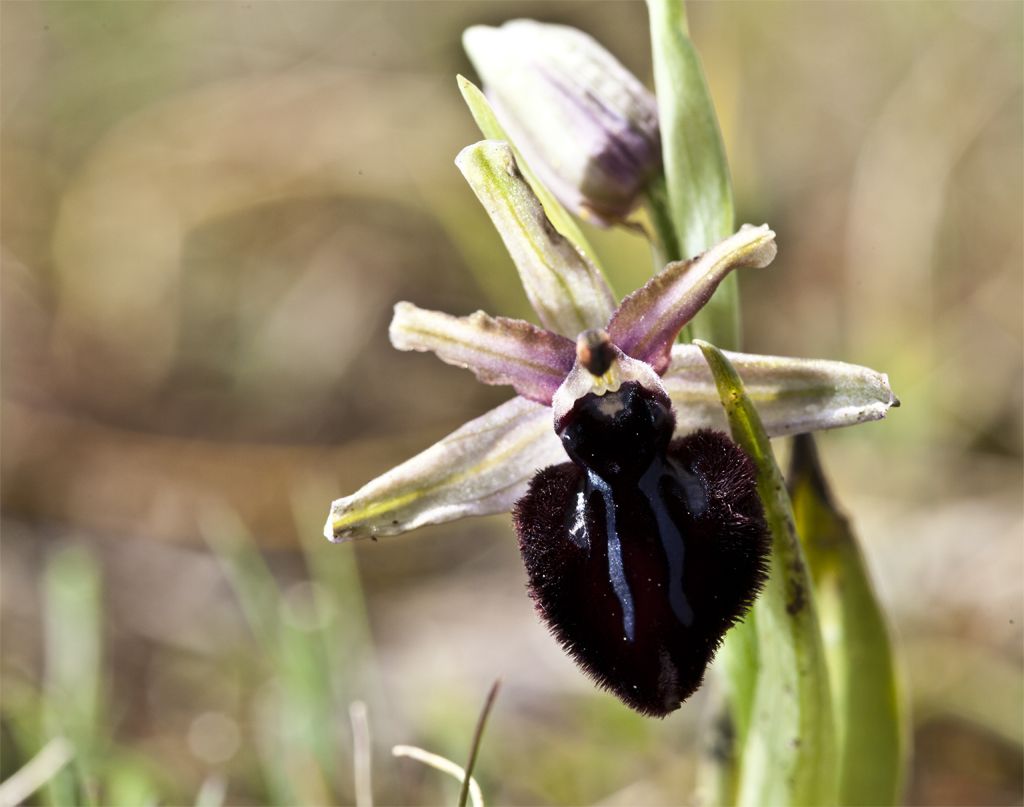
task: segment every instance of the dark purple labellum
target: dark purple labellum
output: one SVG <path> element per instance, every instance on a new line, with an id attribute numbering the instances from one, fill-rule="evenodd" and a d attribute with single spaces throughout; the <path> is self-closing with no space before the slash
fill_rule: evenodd
<path id="1" fill-rule="evenodd" d="M 556 427 L 572 462 L 540 470 L 515 508 L 514 517 L 532 596 L 543 619 L 576 662 L 602 686 L 642 713 L 663 716 L 674 710 L 697 689 L 725 631 L 746 613 L 766 578 L 770 545 L 751 460 L 724 433 L 704 430 L 672 442 L 675 420 L 666 397 L 629 381 L 616 392 L 581 397 Z"/>

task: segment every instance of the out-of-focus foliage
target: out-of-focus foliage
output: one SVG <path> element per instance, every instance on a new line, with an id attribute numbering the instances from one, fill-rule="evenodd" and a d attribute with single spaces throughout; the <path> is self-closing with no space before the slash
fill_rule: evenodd
<path id="1" fill-rule="evenodd" d="M 368 702 L 379 801 L 453 802 L 458 785 L 386 752 L 393 743 L 415 743 L 463 763 L 481 697 L 497 674 L 505 681 L 475 771 L 490 802 L 670 804 L 692 789 L 702 697 L 664 723 L 639 719 L 582 679 L 534 619 L 509 525 L 500 517 L 433 529 L 367 546 L 330 548 L 319 537 L 322 503 L 361 484 L 504 397 L 436 361 L 391 350 L 385 335 L 392 302 L 401 299 L 452 312 L 528 313 L 511 262 L 451 159 L 478 135 L 453 78 L 471 72 L 458 43 L 465 26 L 527 16 L 576 25 L 594 35 L 651 86 L 647 15 L 638 3 L 0 3 L 2 377 L 2 779 L 42 749 L 57 725 L 85 748 L 37 799 L 67 800 L 64 775 L 89 783 L 83 797 L 126 803 L 195 801 L 352 800 L 348 701 Z M 904 405 L 898 417 L 819 440 L 905 650 L 917 748 L 907 799 L 916 804 L 1018 803 L 1021 799 L 1021 423 L 1022 13 L 1019 3 L 696 3 L 689 22 L 722 123 L 740 221 L 771 221 L 781 252 L 771 270 L 743 277 L 745 347 L 762 353 L 827 356 L 887 369 Z M 637 287 L 651 271 L 644 241 L 623 231 L 586 231 L 619 293 Z M 82 674 L 74 713 L 61 708 L 70 667 Z"/>
<path id="2" fill-rule="evenodd" d="M 838 805 L 891 805 L 901 803 L 904 769 L 908 755 L 905 705 L 902 701 L 900 673 L 892 645 L 891 632 L 879 604 L 850 523 L 839 510 L 818 459 L 813 436 L 804 433 L 794 440 L 788 482 L 797 532 L 804 547 L 825 641 L 838 740 Z"/>

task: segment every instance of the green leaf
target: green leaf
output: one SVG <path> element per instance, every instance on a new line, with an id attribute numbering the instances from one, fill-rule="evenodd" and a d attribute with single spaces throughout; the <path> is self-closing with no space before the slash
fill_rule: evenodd
<path id="1" fill-rule="evenodd" d="M 71 546 L 57 551 L 47 562 L 44 584 L 45 694 L 44 725 L 48 737 L 64 736 L 71 741 L 75 755 L 72 765 L 58 773 L 47 783 L 46 794 L 50 804 L 95 803 L 98 784 L 98 756 L 106 744 L 101 717 L 105 710 L 103 691 L 103 627 L 102 582 L 99 564 L 87 550 L 79 546 Z"/>
<path id="2" fill-rule="evenodd" d="M 757 411 L 746 394 L 739 376 L 725 355 L 710 343 L 697 341 L 713 374 L 734 438 L 753 460 L 758 470 L 757 484 L 772 539 L 771 573 L 750 620 L 727 635 L 727 644 L 736 630 L 752 630 L 756 644 L 758 667 L 742 745 L 736 800 L 739 805 L 826 805 L 836 803 L 836 740 L 828 672 L 810 579 L 796 531 L 790 500 Z M 739 692 L 750 683 L 744 679 L 739 682 Z"/>
<path id="3" fill-rule="evenodd" d="M 716 658 L 724 671 L 724 682 L 727 692 L 728 710 L 733 736 L 740 743 L 746 738 L 749 728 L 758 671 L 760 663 L 758 649 L 756 624 L 756 608 L 747 615 L 744 620 L 729 632 Z"/>
<path id="4" fill-rule="evenodd" d="M 675 259 L 686 259 L 696 256 L 735 231 L 732 192 L 726 156 L 714 109 L 696 50 L 688 36 L 683 0 L 648 0 L 651 31 L 654 74 L 660 124 L 669 214 L 674 226 L 679 253 Z M 740 345 L 737 278 L 728 278 L 691 326 L 693 335 L 705 338 L 727 349 L 738 350 Z"/>
<path id="5" fill-rule="evenodd" d="M 907 727 L 889 628 L 873 587 L 865 561 L 849 523 L 836 505 L 823 472 L 812 435 L 806 434 L 795 437 L 789 475 L 790 490 L 797 527 L 808 560 L 823 628 L 835 707 L 839 758 L 839 805 L 895 805 L 900 801 L 907 753 Z"/>
<path id="6" fill-rule="evenodd" d="M 573 217 L 536 176 L 506 132 L 498 120 L 483 92 L 469 80 L 459 74 L 457 78 L 460 91 L 478 127 L 486 139 L 504 141 L 512 147 L 516 161 L 542 205 L 547 216 L 557 231 L 575 245 L 600 272 L 600 266 L 596 253 L 590 245 Z"/>

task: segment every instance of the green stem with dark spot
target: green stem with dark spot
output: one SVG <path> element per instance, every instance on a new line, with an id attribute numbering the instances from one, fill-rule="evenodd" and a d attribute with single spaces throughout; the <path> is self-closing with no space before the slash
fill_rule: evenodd
<path id="1" fill-rule="evenodd" d="M 660 174 L 650 182 L 646 192 L 646 207 L 653 231 L 651 246 L 655 264 L 655 272 L 661 271 L 668 263 L 682 259 L 669 205 L 666 181 L 663 174 Z"/>

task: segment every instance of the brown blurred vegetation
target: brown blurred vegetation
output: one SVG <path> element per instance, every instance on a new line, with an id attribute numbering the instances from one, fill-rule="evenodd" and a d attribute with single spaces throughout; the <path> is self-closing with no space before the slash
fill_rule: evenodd
<path id="1" fill-rule="evenodd" d="M 506 682 L 481 759 L 481 778 L 492 801 L 519 803 L 679 804 L 691 790 L 701 725 L 699 701 L 665 723 L 644 722 L 590 687 L 561 655 L 532 615 L 508 520 L 495 518 L 434 528 L 369 546 L 319 547 L 327 504 L 508 395 L 430 358 L 391 350 L 386 334 L 391 304 L 402 299 L 454 312 L 529 313 L 509 260 L 451 159 L 478 136 L 455 87 L 456 72 L 473 75 L 458 42 L 464 26 L 522 16 L 571 23 L 591 32 L 648 82 L 647 18 L 642 3 L 392 2 L 312 3 L 2 3 L 2 71 L 2 611 L 5 720 L 43 676 L 43 567 L 57 548 L 80 544 L 98 557 L 103 574 L 110 732 L 168 781 L 172 800 L 190 800 L 210 768 L 227 772 L 229 803 L 269 799 L 259 760 L 258 695 L 272 674 L 207 543 L 211 513 L 236 514 L 293 601 L 310 595 L 301 545 L 355 557 L 366 598 L 373 662 L 351 645 L 346 664 L 371 671 L 373 684 L 350 692 L 371 702 L 381 799 L 427 803 L 443 797 L 435 775 L 387 758 L 388 743 L 414 741 L 461 759 L 487 683 L 500 674 Z M 886 370 L 903 405 L 884 422 L 821 437 L 822 452 L 861 537 L 902 640 L 916 721 L 917 754 L 908 800 L 918 804 L 1020 803 L 1022 768 L 1022 227 L 1022 4 L 997 2 L 873 3 L 694 3 L 690 22 L 722 120 L 742 221 L 772 223 L 781 249 L 773 269 L 742 278 L 747 349 L 842 359 Z M 644 244 L 624 231 L 593 236 L 620 295 L 643 281 L 650 269 Z M 37 751 L 5 742 L 4 776 Z M 335 792 L 349 800 L 347 761 L 339 759 Z M 347 713 L 323 715 L 345 734 Z"/>

